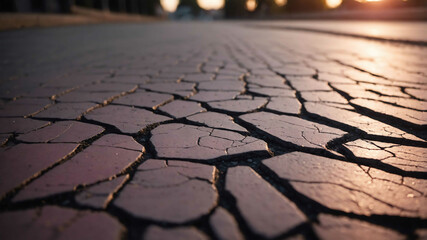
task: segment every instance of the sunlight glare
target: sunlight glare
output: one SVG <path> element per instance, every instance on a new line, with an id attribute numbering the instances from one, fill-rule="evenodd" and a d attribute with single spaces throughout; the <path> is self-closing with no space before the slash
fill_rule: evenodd
<path id="1" fill-rule="evenodd" d="M 282 7 L 286 5 L 287 4 L 287 0 L 274 0 L 275 4 L 280 7 Z"/>
<path id="2" fill-rule="evenodd" d="M 179 0 L 160 0 L 160 3 L 163 9 L 166 11 L 171 13 L 176 11 L 177 7 L 179 3 Z"/>
<path id="3" fill-rule="evenodd" d="M 225 1 L 226 0 L 197 0 L 197 3 L 199 7 L 205 10 L 218 10 L 224 7 Z"/>
<path id="4" fill-rule="evenodd" d="M 369 36 L 370 35 L 374 36 L 378 36 L 382 33 L 381 32 L 379 29 L 375 28 L 372 28 L 368 29 Z"/>
<path id="5" fill-rule="evenodd" d="M 326 4 L 328 8 L 335 8 L 341 5 L 342 4 L 342 0 L 326 0 Z"/>
<path id="6" fill-rule="evenodd" d="M 363 53 L 370 58 L 378 58 L 383 57 L 384 53 L 383 53 L 382 49 L 380 49 L 374 46 L 370 45 L 368 46 L 367 46 L 363 49 Z"/>
<path id="7" fill-rule="evenodd" d="M 253 11 L 256 9 L 257 5 L 257 4 L 256 0 L 247 0 L 246 2 L 246 6 L 247 10 L 252 12 Z"/>

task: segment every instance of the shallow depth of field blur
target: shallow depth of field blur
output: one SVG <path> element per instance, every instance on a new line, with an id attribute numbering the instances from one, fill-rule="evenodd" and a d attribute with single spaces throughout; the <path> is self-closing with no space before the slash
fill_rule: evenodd
<path id="1" fill-rule="evenodd" d="M 427 0 L 73 0 L 1 0 L 0 5 L 0 12 L 37 13 L 70 13 L 73 6 L 99 10 L 106 12 L 136 14 L 161 17 L 176 20 L 196 20 L 233 19 L 351 19 L 422 20 L 426 19 Z"/>

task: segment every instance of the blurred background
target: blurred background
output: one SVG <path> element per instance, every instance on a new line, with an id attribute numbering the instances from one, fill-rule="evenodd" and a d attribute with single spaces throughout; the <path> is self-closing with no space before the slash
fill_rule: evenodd
<path id="1" fill-rule="evenodd" d="M 196 19 L 201 20 L 224 19 L 319 19 L 356 19 L 426 20 L 427 16 L 427 0 L 0 0 L 0 12 L 33 13 L 71 13 L 73 7 L 78 7 L 97 10 L 101 11 L 156 16 L 177 20 L 187 20 Z"/>

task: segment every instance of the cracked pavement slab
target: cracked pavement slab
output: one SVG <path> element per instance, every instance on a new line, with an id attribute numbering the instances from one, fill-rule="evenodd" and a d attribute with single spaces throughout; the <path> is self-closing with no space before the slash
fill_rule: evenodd
<path id="1" fill-rule="evenodd" d="M 0 239 L 230 239 L 424 239 L 427 235 L 427 96 L 427 48 L 406 43 L 397 44 L 314 32 L 254 27 L 257 23 L 168 23 L 140 25 L 122 24 L 0 32 L 0 131 Z M 80 42 L 82 34 L 86 36 L 84 46 Z"/>
<path id="2" fill-rule="evenodd" d="M 133 178 L 114 203 L 118 207 L 123 209 L 138 218 L 144 218 L 159 221 L 178 223 L 183 223 L 197 218 L 208 213 L 214 207 L 217 200 L 217 194 L 216 190 L 212 185 L 215 167 L 193 163 L 173 161 L 151 160 L 146 160 L 137 170 Z"/>
<path id="3" fill-rule="evenodd" d="M 305 153 L 296 152 L 282 155 L 263 161 L 263 163 L 273 171 L 281 178 L 289 181 L 291 185 L 301 193 L 332 209 L 338 209 L 347 212 L 353 212 L 364 215 L 380 214 L 393 215 L 402 215 L 417 216 L 422 218 L 426 217 L 427 211 L 424 207 L 427 203 L 426 199 L 423 192 L 416 189 L 419 185 L 408 186 L 399 180 L 394 179 L 385 173 L 377 173 L 379 177 L 373 176 L 355 164 L 312 155 Z M 384 187 L 388 191 L 381 191 Z"/>
<path id="4" fill-rule="evenodd" d="M 82 211 L 54 206 L 46 206 L 28 210 L 21 210 L 3 213 L 0 214 L 0 223 L 2 227 L 7 228 L 7 231 L 1 231 L 0 236 L 3 239 L 70 239 L 74 238 L 83 239 L 93 239 L 101 237 L 103 239 L 117 239 L 122 235 L 123 227 L 119 221 L 105 213 L 99 213 L 88 211 Z M 21 230 L 25 227 L 25 231 Z"/>
<path id="5" fill-rule="evenodd" d="M 241 154 L 266 151 L 268 150 L 267 144 L 263 141 L 249 136 L 245 136 L 235 132 L 211 128 L 205 127 L 198 127 L 189 125 L 177 124 L 166 124 L 158 127 L 151 131 L 152 135 L 150 140 L 156 151 L 158 157 L 163 158 L 195 159 L 204 160 L 222 158 L 228 155 Z"/>

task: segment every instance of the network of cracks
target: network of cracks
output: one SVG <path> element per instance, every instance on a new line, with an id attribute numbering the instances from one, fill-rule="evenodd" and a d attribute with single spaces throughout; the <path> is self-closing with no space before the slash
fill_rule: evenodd
<path id="1" fill-rule="evenodd" d="M 370 237 L 386 239 L 421 238 L 427 236 L 426 166 L 426 64 L 415 57 L 406 59 L 399 55 L 394 59 L 379 59 L 348 51 L 324 53 L 320 50 L 293 48 L 279 42 L 267 42 L 244 39 L 234 36 L 224 41 L 201 47 L 182 45 L 173 51 L 155 52 L 149 55 L 114 54 L 115 61 L 97 60 L 91 68 L 61 76 L 19 95 L 11 90 L 0 106 L 0 127 L 2 140 L 0 178 L 1 203 L 0 224 L 4 230 L 2 239 L 37 236 L 60 239 L 79 236 L 84 238 L 163 239 L 338 239 Z"/>

